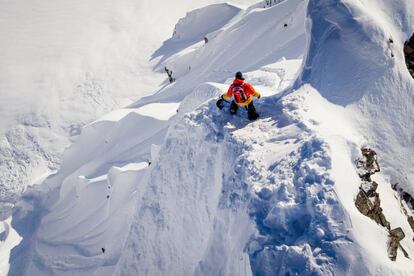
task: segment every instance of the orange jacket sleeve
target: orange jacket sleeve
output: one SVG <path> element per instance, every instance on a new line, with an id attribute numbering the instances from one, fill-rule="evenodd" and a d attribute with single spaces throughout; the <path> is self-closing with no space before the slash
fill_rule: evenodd
<path id="1" fill-rule="evenodd" d="M 254 97 L 259 97 L 261 96 L 259 92 L 255 90 L 251 84 L 247 83 L 246 82 L 246 87 L 249 91 L 249 94 L 253 96 Z"/>
<path id="2" fill-rule="evenodd" d="M 261 95 L 258 91 L 254 90 L 254 93 L 251 95 L 258 98 L 262 96 Z"/>

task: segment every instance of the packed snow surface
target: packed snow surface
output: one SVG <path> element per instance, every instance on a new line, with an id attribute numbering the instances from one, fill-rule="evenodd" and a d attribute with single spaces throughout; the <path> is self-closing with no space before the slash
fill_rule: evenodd
<path id="1" fill-rule="evenodd" d="M 82 127 L 115 109 L 125 106 L 142 97 L 153 94 L 165 79 L 165 75 L 155 73 L 151 68 L 158 60 L 150 61 L 151 55 L 174 30 L 173 25 L 190 9 L 198 8 L 208 4 L 220 2 L 219 0 L 176 1 L 128 0 L 100 0 L 70 1 L 58 0 L 51 3 L 40 1 L 0 1 L 0 34 L 1 38 L 0 51 L 0 128 L 0 220 L 7 218 L 10 214 L 14 203 L 27 186 L 41 176 L 53 172 L 59 168 L 63 151 L 75 140 L 81 131 Z M 238 4 L 254 3 L 254 0 L 234 0 Z M 221 6 L 217 6 L 213 11 L 218 12 Z M 229 16 L 240 9 L 234 8 Z"/>
<path id="2" fill-rule="evenodd" d="M 348 1 L 285 0 L 269 8 L 262 2 L 247 8 L 226 4 L 215 5 L 193 11 L 177 23 L 175 34 L 154 53 L 155 70 L 161 72 L 166 67 L 172 70 L 175 82 L 162 84 L 153 94 L 84 126 L 80 135 L 64 154 L 61 168 L 38 185 L 28 189 L 14 210 L 12 222 L 6 221 L 0 229 L 0 255 L 9 257 L 9 264 L 3 263 L 1 269 L 12 275 L 357 275 L 413 275 L 414 263 L 399 251 L 396 262 L 390 261 L 387 254 L 387 231 L 359 212 L 353 204 L 361 182 L 354 164 L 362 145 L 372 146 L 378 153 L 381 172 L 372 177 L 378 183 L 382 209 L 392 228 L 401 227 L 406 236 L 400 244 L 414 257 L 413 233 L 390 183 L 398 182 L 412 194 L 413 142 L 413 81 L 405 67 L 402 45 L 414 27 L 414 3 L 404 0 L 389 2 L 384 0 Z M 225 91 L 237 70 L 244 71 L 247 80 L 264 96 L 254 102 L 261 118 L 249 122 L 245 109 L 240 108 L 238 114 L 230 116 L 227 105 L 223 110 L 216 109 L 215 100 Z"/>

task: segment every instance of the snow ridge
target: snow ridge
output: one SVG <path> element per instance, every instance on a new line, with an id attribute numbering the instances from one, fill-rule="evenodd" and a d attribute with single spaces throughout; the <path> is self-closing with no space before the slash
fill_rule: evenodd
<path id="1" fill-rule="evenodd" d="M 403 182 L 407 190 L 413 193 L 413 187 L 410 183 L 413 173 L 413 160 L 407 152 L 414 152 L 412 140 L 414 127 L 412 118 L 414 107 L 413 97 L 414 91 L 413 80 L 406 69 L 403 51 L 403 44 L 413 32 L 414 17 L 411 12 L 414 6 L 413 1 L 369 1 L 362 3 L 358 1 L 314 1 L 309 1 L 307 14 L 309 19 L 308 30 L 309 49 L 301 76 L 297 84 L 298 88 L 302 83 L 309 83 L 321 93 L 321 95 L 333 103 L 348 107 L 353 110 L 355 120 L 361 121 L 359 128 L 361 133 L 365 133 L 367 142 L 374 148 L 383 159 L 383 169 L 390 176 L 392 183 Z"/>
<path id="2" fill-rule="evenodd" d="M 160 152 L 160 158 L 155 164 L 151 166 L 150 181 L 144 194 L 142 202 L 138 207 L 125 250 L 117 267 L 117 274 L 124 275 L 129 273 L 153 275 L 191 275 L 197 271 L 201 274 L 214 271 L 218 274 L 233 271 L 243 272 L 238 275 L 245 275 L 244 266 L 239 268 L 239 261 L 223 259 L 218 261 L 217 256 L 229 256 L 227 250 L 230 250 L 238 256 L 243 256 L 242 247 L 248 236 L 248 232 L 235 230 L 241 223 L 249 225 L 249 221 L 243 210 L 235 211 L 236 215 L 226 213 L 229 211 L 218 208 L 222 186 L 222 175 L 233 155 L 223 144 L 222 125 L 216 124 L 214 120 L 219 118 L 220 114 L 216 113 L 213 119 L 210 115 L 216 106 L 212 103 L 201 108 L 202 112 L 193 113 L 169 130 L 169 134 Z M 194 240 L 194 236 L 201 237 Z M 222 255 L 218 252 L 227 253 Z"/>
<path id="3" fill-rule="evenodd" d="M 174 275 L 190 274 L 201 275 L 251 275 L 283 275 L 287 273 L 311 274 L 348 273 L 366 271 L 364 266 L 354 265 L 360 257 L 359 249 L 348 232 L 350 223 L 334 189 L 334 181 L 330 175 L 331 166 L 328 145 L 304 124 L 304 119 L 297 114 L 298 109 L 306 108 L 303 102 L 308 92 L 304 90 L 289 95 L 279 102 L 271 98 L 258 105 L 262 115 L 260 120 L 252 123 L 243 118 L 243 113 L 235 118 L 216 110 L 215 105 L 211 103 L 188 115 L 170 130 L 160 154 L 160 158 L 152 169 L 151 181 L 136 214 L 124 253 L 118 266 L 117 274 L 122 275 L 131 271 L 138 274 L 163 275 L 168 272 Z M 233 217 L 228 225 L 223 225 L 223 219 Z M 243 212 L 248 213 L 254 224 L 243 216 Z M 241 227 L 245 227 L 241 233 L 236 229 Z M 227 248 L 232 248 L 230 256 Z M 246 256 L 250 263 L 246 265 Z"/>
<path id="4" fill-rule="evenodd" d="M 275 148 L 273 154 L 280 156 L 275 160 L 261 160 L 257 156 L 258 146 L 248 153 L 252 160 L 260 160 L 259 166 L 260 173 L 253 173 L 250 182 L 254 184 L 257 195 L 253 196 L 250 211 L 256 222 L 260 235 L 254 238 L 254 242 L 250 246 L 251 261 L 254 274 L 258 275 L 311 274 L 324 275 L 336 273 L 341 274 L 365 271 L 363 267 L 350 268 L 359 256 L 358 249 L 353 242 L 347 230 L 350 226 L 346 213 L 339 201 L 334 188 L 335 182 L 330 174 L 331 162 L 328 144 L 306 127 L 304 123 L 307 119 L 298 117 L 295 113 L 298 109 L 306 108 L 303 103 L 304 97 L 299 91 L 284 98 L 276 105 L 278 110 L 282 110 L 281 114 L 276 114 L 267 124 L 272 125 L 276 123 L 277 127 L 273 127 L 266 131 L 270 139 L 263 144 L 257 140 L 263 154 L 269 155 L 269 149 Z M 281 143 L 287 152 L 281 153 Z M 267 179 L 263 179 L 264 174 Z"/>

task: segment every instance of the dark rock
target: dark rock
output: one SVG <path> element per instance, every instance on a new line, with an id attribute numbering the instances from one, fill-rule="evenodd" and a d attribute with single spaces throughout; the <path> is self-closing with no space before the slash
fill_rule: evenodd
<path id="1" fill-rule="evenodd" d="M 414 212 L 414 199 L 409 193 L 405 192 L 402 188 L 398 186 L 398 183 L 396 183 L 392 185 L 392 189 L 397 192 L 400 198 L 401 203 L 401 207 L 403 211 L 407 218 L 407 220 L 410 226 L 414 233 L 414 219 L 412 215 Z M 407 207 L 410 211 L 409 212 L 403 203 L 404 202 L 405 202 Z"/>
<path id="2" fill-rule="evenodd" d="M 410 45 L 414 45 L 414 32 L 408 42 Z"/>
<path id="3" fill-rule="evenodd" d="M 369 148 L 361 148 L 362 157 L 356 161 L 356 164 L 361 181 L 360 190 L 356 198 L 355 205 L 360 212 L 373 220 L 378 224 L 390 230 L 390 223 L 388 222 L 383 214 L 382 209 L 380 206 L 381 203 L 379 195 L 376 191 L 379 185 L 374 181 L 371 180 L 371 176 L 380 170 L 379 164 L 378 164 L 375 151 Z"/>
<path id="4" fill-rule="evenodd" d="M 405 234 L 401 228 L 402 227 L 398 227 L 389 231 L 389 238 L 387 252 L 388 250 L 388 256 L 390 260 L 395 261 L 396 260 L 398 248 L 400 248 L 403 252 L 406 257 L 408 257 L 408 254 L 400 244 L 400 241 L 405 238 Z"/>
<path id="5" fill-rule="evenodd" d="M 408 216 L 407 220 L 412 230 L 414 231 L 414 218 L 412 216 Z"/>
<path id="6" fill-rule="evenodd" d="M 363 190 L 362 191 L 361 189 L 356 198 L 355 205 L 360 212 L 364 215 L 370 218 L 376 222 L 378 224 L 388 229 L 390 229 L 390 224 L 386 219 L 384 215 L 380 206 L 381 202 L 379 197 L 379 193 L 373 192 L 372 196 L 369 197 Z"/>
<path id="7" fill-rule="evenodd" d="M 391 237 L 388 242 L 388 246 L 387 250 L 388 252 L 388 256 L 391 261 L 396 261 L 398 246 L 399 243 L 394 240 Z"/>
<path id="8" fill-rule="evenodd" d="M 410 55 L 414 53 L 414 48 L 409 45 L 407 41 L 404 46 L 404 54 L 407 55 L 405 56 Z"/>
<path id="9" fill-rule="evenodd" d="M 355 202 L 356 208 L 364 215 L 370 218 L 380 225 L 384 227 L 389 231 L 389 235 L 387 249 L 388 256 L 390 260 L 395 261 L 397 257 L 398 249 L 400 248 L 405 257 L 409 258 L 408 254 L 402 246 L 401 247 L 400 241 L 406 237 L 401 227 L 396 228 L 391 230 L 390 224 L 386 219 L 380 206 L 381 202 L 379 195 L 377 192 L 378 184 L 374 181 L 371 180 L 371 176 L 380 170 L 379 164 L 378 164 L 375 151 L 368 148 L 361 148 L 362 158 L 356 160 L 356 166 L 361 180 L 361 184 Z M 401 198 L 409 204 L 414 204 L 414 199 L 408 194 L 398 187 L 398 184 L 393 184 L 392 188 L 399 193 Z M 406 215 L 407 215 L 410 225 L 413 229 L 414 223 L 413 217 L 409 217 L 403 205 L 402 206 Z"/>
<path id="10" fill-rule="evenodd" d="M 404 191 L 402 191 L 402 197 L 403 199 L 412 210 L 414 209 L 414 198 L 408 193 Z"/>
<path id="11" fill-rule="evenodd" d="M 390 230 L 389 235 L 399 242 L 403 239 L 405 238 L 405 234 L 402 229 L 403 228 L 400 227 Z"/>
<path id="12" fill-rule="evenodd" d="M 375 151 L 369 148 L 361 148 L 361 152 L 363 157 L 357 160 L 356 161 L 356 166 L 358 170 L 358 174 L 362 180 L 371 182 L 371 175 L 375 174 L 375 173 L 380 171 L 380 169 L 379 165 L 377 161 L 377 155 Z"/>
<path id="13" fill-rule="evenodd" d="M 388 256 L 390 260 L 395 261 L 397 257 L 398 249 L 401 249 L 405 257 L 409 258 L 408 254 L 399 242 L 406 236 L 403 230 L 399 227 L 391 230 L 390 224 L 387 220 L 380 205 L 381 203 L 379 193 L 377 193 L 378 184 L 370 179 L 372 175 L 381 170 L 377 160 L 375 151 L 368 148 L 361 148 L 362 157 L 356 161 L 357 170 L 361 180 L 360 190 L 356 198 L 355 203 L 356 208 L 364 215 L 370 218 L 380 225 L 387 229 L 389 232 L 389 237 L 387 247 Z M 398 184 L 392 185 L 393 189 L 401 193 L 401 189 L 398 188 Z M 405 199 L 410 202 L 410 198 L 408 195 L 404 195 Z M 411 216 L 410 222 L 411 221 L 410 225 L 414 225 L 414 220 Z"/>
<path id="14" fill-rule="evenodd" d="M 368 197 L 375 197 L 376 195 L 376 190 L 378 186 L 378 185 L 375 181 L 371 182 L 366 181 L 362 181 L 361 186 L 360 184 L 360 189 L 364 191 Z"/>
<path id="15" fill-rule="evenodd" d="M 409 40 L 404 43 L 404 47 L 403 49 L 405 57 L 406 64 L 410 74 L 414 79 L 414 33 L 413 35 Z"/>

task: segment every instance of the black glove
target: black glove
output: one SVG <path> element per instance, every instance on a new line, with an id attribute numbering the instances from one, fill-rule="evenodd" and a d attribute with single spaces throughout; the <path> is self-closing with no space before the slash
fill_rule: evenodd
<path id="1" fill-rule="evenodd" d="M 225 101 L 221 98 L 216 102 L 216 106 L 220 109 L 224 108 L 223 107 L 223 101 Z"/>

